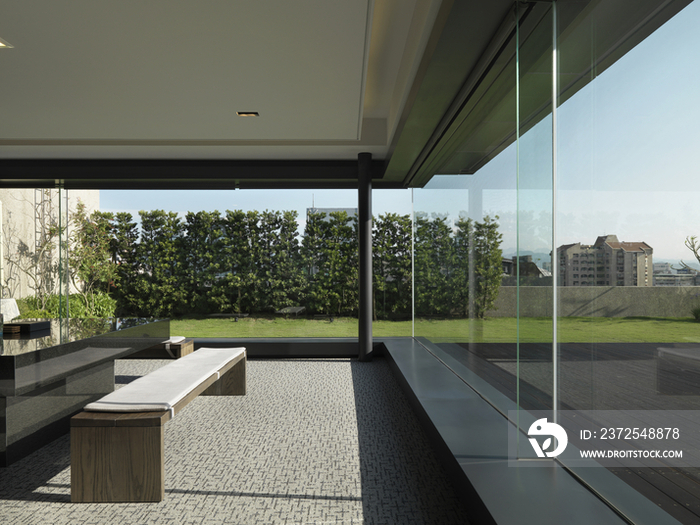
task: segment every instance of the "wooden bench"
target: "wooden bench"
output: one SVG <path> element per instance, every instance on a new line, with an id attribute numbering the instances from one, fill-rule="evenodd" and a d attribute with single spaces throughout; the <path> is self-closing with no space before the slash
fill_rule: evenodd
<path id="1" fill-rule="evenodd" d="M 178 359 L 190 354 L 194 351 L 194 339 L 180 336 L 173 336 L 167 340 L 153 346 L 130 355 L 126 359 L 148 359 L 152 358 L 163 359 L 170 359 L 168 358 Z"/>
<path id="2" fill-rule="evenodd" d="M 71 418 L 71 501 L 76 502 L 158 502 L 164 498 L 164 424 L 171 419 L 198 395 L 246 395 L 246 353 L 244 348 L 202 348 L 126 385 L 96 402 L 88 404 L 84 411 Z"/>
<path id="3" fill-rule="evenodd" d="M 280 314 L 286 317 L 292 314 L 294 314 L 297 318 L 300 313 L 304 313 L 307 309 L 303 306 L 297 306 L 293 307 L 286 307 L 279 310 L 274 313 Z"/>
<path id="4" fill-rule="evenodd" d="M 194 351 L 194 338 L 177 337 L 173 337 L 161 344 L 163 348 L 172 358 L 180 358 L 190 354 Z"/>

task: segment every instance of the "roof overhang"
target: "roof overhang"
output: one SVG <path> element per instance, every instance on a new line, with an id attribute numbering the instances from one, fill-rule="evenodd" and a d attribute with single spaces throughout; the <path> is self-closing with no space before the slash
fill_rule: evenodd
<path id="1" fill-rule="evenodd" d="M 521 39 L 531 36 L 533 75 L 539 62 L 551 54 L 551 40 L 536 38 L 538 25 L 548 16 L 549 2 L 521 3 L 517 11 L 513 0 L 320 0 L 233 2 L 66 0 L 0 0 L 0 36 L 15 47 L 0 50 L 2 121 L 0 128 L 0 187 L 56 185 L 79 188 L 356 187 L 358 153 L 372 153 L 373 187 L 422 187 L 435 173 L 472 173 L 515 140 L 515 114 L 508 110 L 514 99 L 514 37 L 517 16 L 521 22 Z M 559 27 L 569 46 L 581 45 L 588 36 L 576 28 L 594 7 L 605 12 L 600 63 L 581 61 L 564 78 L 564 99 L 590 80 L 591 66 L 599 72 L 687 4 L 689 0 L 583 1 Z M 540 120 L 551 109 L 551 90 L 544 88 L 531 94 L 523 130 Z M 259 117 L 239 117 L 236 112 L 258 111 Z"/>

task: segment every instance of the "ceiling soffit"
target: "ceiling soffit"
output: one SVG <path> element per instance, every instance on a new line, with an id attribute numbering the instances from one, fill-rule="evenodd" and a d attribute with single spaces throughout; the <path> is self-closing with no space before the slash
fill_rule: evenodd
<path id="1" fill-rule="evenodd" d="M 441 4 L 452 0 L 297 0 L 267 0 L 256 2 L 121 1 L 95 0 L 37 1 L 0 0 L 0 35 L 15 46 L 10 52 L 1 53 L 3 120 L 0 135 L 0 185 L 41 185 L 70 176 L 66 162 L 81 170 L 85 160 L 149 161 L 162 185 L 168 183 L 160 170 L 171 161 L 201 161 L 201 166 L 189 168 L 200 173 L 200 185 L 207 185 L 210 162 L 221 162 L 233 169 L 250 160 L 283 167 L 288 160 L 294 174 L 300 161 L 315 169 L 316 162 L 354 161 L 360 152 L 370 152 L 375 159 L 386 159 L 391 139 L 401 116 Z M 18 180 L 14 175 L 35 173 L 35 165 L 45 170 L 43 178 Z M 326 179 L 312 179 L 334 186 L 338 179 L 330 171 Z M 237 111 L 257 111 L 260 117 L 238 118 Z M 382 177 L 384 165 L 375 165 L 375 177 Z M 278 180 L 293 181 L 283 173 Z"/>
<path id="2" fill-rule="evenodd" d="M 136 1 L 74 0 L 63 2 L 2 1 L 3 35 L 15 48 L 0 56 L 3 75 L 0 97 L 5 101 L 0 139 L 55 144 L 100 142 L 181 141 L 357 141 L 361 131 L 365 75 L 371 17 L 369 0 L 328 2 L 320 0 L 266 0 L 258 2 L 189 2 L 165 0 Z M 237 111 L 258 111 L 260 118 L 239 118 Z"/>
<path id="3" fill-rule="evenodd" d="M 419 187 L 424 185 L 436 174 L 474 173 L 515 140 L 515 12 L 505 17 L 502 25 L 486 52 L 482 54 L 480 64 L 472 70 L 420 151 L 418 147 L 424 139 L 416 140 L 416 147 L 411 154 L 399 157 L 405 164 L 396 169 L 396 155 L 389 164 L 386 175 L 387 181 L 404 171 L 404 185 Z M 567 57 L 565 69 L 560 70 L 560 85 L 559 104 L 563 103 L 688 4 L 690 0 L 617 0 L 567 3 L 559 17 L 560 35 L 558 44 L 560 55 Z M 521 98 L 521 135 L 551 112 L 551 82 L 540 81 L 551 77 L 551 24 L 546 29 L 551 12 L 548 3 L 530 2 L 520 10 L 521 22 L 520 36 L 524 50 L 521 54 L 521 92 L 528 94 Z M 587 50 L 591 49 L 590 17 L 595 18 L 597 56 L 592 60 Z M 432 92 L 419 100 L 410 115 L 421 116 L 420 107 L 430 108 Z M 451 28 L 447 27 L 440 39 L 446 39 Z M 406 142 L 412 135 L 406 134 L 399 139 Z M 425 134 L 427 126 L 423 126 L 421 132 Z"/>
<path id="4" fill-rule="evenodd" d="M 286 188 L 357 188 L 358 160 L 291 161 L 257 160 L 204 160 L 100 159 L 89 160 L 85 159 L 5 159 L 0 162 L 2 181 L 0 187 L 11 188 L 27 188 L 27 181 L 32 181 L 32 187 L 78 189 L 207 189 Z M 384 161 L 371 161 L 370 172 L 380 180 L 373 181 L 373 187 L 380 188 L 399 187 L 381 180 L 384 167 Z"/>

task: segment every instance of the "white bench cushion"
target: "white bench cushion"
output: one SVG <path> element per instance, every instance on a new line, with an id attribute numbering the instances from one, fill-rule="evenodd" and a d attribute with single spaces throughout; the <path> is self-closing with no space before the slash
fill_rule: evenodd
<path id="1" fill-rule="evenodd" d="M 234 359 L 244 352 L 246 348 L 200 348 L 199 350 L 166 365 L 145 376 L 141 377 L 121 388 L 86 406 L 85 410 L 89 411 L 116 412 L 144 412 L 151 411 L 172 410 L 176 403 L 183 398 L 200 384 L 230 361 Z"/>
<path id="2" fill-rule="evenodd" d="M 187 339 L 183 336 L 174 336 L 163 342 L 165 344 L 178 344 Z"/>

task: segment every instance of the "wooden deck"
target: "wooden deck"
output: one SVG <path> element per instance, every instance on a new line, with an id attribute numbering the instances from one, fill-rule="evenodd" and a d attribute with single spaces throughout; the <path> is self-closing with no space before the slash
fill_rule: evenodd
<path id="1" fill-rule="evenodd" d="M 700 358 L 700 344 L 633 343 L 561 343 L 559 349 L 559 384 L 560 410 L 700 410 L 700 359 L 695 360 L 695 349 Z M 546 410 L 552 408 L 552 345 L 545 343 L 526 343 L 518 345 L 505 343 L 466 343 L 458 345 L 439 345 L 450 355 L 467 366 L 511 399 L 516 402 L 517 388 L 516 372 L 520 374 L 520 407 L 529 410 Z M 608 469 L 652 501 L 658 504 L 682 523 L 693 524 L 700 523 L 700 468 L 620 468 Z M 518 351 L 520 356 L 519 369 L 516 358 Z"/>

